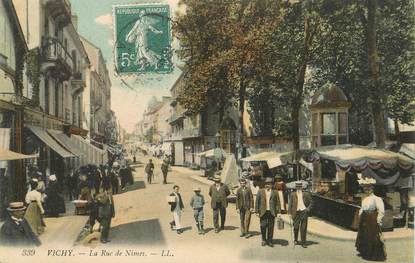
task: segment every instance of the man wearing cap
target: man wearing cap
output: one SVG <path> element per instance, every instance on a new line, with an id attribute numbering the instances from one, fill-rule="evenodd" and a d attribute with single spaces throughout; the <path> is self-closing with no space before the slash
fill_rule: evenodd
<path id="1" fill-rule="evenodd" d="M 205 203 L 204 197 L 201 193 L 201 189 L 202 188 L 198 187 L 194 189 L 195 195 L 191 197 L 190 206 L 193 208 L 194 212 L 194 216 L 198 230 L 199 235 L 200 234 L 204 234 L 203 222 L 204 218 L 204 214 L 203 207 Z"/>
<path id="2" fill-rule="evenodd" d="M 25 213 L 25 208 L 23 202 L 14 202 L 9 204 L 8 211 L 10 216 L 6 218 L 6 219 L 0 230 L 0 244 L 4 246 L 25 246 L 23 247 L 32 246 L 40 246 L 41 242 L 40 241 L 27 222 L 23 217 Z"/>
<path id="3" fill-rule="evenodd" d="M 299 244 L 298 239 L 298 233 L 300 229 L 301 235 L 301 243 L 302 247 L 306 248 L 306 239 L 307 229 L 308 217 L 310 213 L 312 205 L 312 198 L 310 192 L 303 192 L 303 182 L 296 182 L 296 191 L 291 193 L 289 198 L 288 211 L 291 216 L 293 221 L 294 235 L 294 244 L 297 245 Z"/>
<path id="4" fill-rule="evenodd" d="M 221 220 L 221 224 L 220 229 L 224 231 L 224 226 L 226 217 L 227 197 L 228 196 L 230 195 L 230 191 L 227 186 L 222 183 L 221 182 L 220 178 L 216 178 L 214 184 L 210 187 L 209 191 L 209 195 L 211 198 L 211 206 L 213 210 L 213 220 L 215 229 L 215 233 L 219 233 L 219 212 L 220 214 Z"/>
<path id="5" fill-rule="evenodd" d="M 265 183 L 265 189 L 260 189 L 257 194 L 256 201 L 256 212 L 260 218 L 260 224 L 262 239 L 262 246 L 269 245 L 267 246 L 273 247 L 273 237 L 275 218 L 281 211 L 279 198 L 277 192 L 272 189 L 273 182 L 272 178 L 266 178 Z"/>
<path id="6" fill-rule="evenodd" d="M 252 192 L 247 186 L 247 183 L 245 179 L 241 179 L 240 182 L 240 187 L 237 191 L 236 196 L 236 209 L 240 216 L 241 228 L 241 235 L 239 236 L 249 238 L 249 228 L 251 216 L 251 212 L 253 211 L 254 207 L 254 200 Z"/>

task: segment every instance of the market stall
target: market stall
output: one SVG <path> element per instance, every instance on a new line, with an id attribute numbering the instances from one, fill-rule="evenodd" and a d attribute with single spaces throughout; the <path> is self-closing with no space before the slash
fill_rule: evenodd
<path id="1" fill-rule="evenodd" d="M 220 169 L 222 160 L 224 160 L 226 156 L 226 152 L 221 148 L 215 148 L 199 153 L 198 155 L 201 159 L 201 166 L 205 171 L 205 176 L 210 177 L 214 177 L 215 172 Z"/>
<path id="2" fill-rule="evenodd" d="M 383 227 L 387 229 L 393 229 L 393 219 L 394 215 L 398 214 L 400 209 L 399 195 L 397 185 L 405 181 L 412 176 L 415 170 L 415 160 L 401 154 L 383 150 L 361 146 L 351 145 L 336 145 L 338 146 L 323 147 L 317 148 L 305 155 L 306 161 L 313 163 L 314 168 L 313 175 L 313 197 L 315 204 L 313 210 L 313 214 L 341 226 L 353 229 L 357 228 L 357 218 L 363 196 L 360 186 L 358 182 L 358 178 L 372 178 L 376 180 L 375 193 L 379 196 L 383 198 L 385 205 L 385 214 Z"/>

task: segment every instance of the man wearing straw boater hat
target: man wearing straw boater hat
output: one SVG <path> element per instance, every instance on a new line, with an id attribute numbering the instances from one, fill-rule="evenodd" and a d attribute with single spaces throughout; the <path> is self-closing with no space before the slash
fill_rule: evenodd
<path id="1" fill-rule="evenodd" d="M 27 222 L 23 217 L 24 216 L 26 207 L 25 207 L 23 202 L 12 202 L 7 209 L 10 215 L 5 221 L 3 225 L 0 230 L 0 244 L 4 246 L 39 246 L 41 243 Z"/>
<path id="2" fill-rule="evenodd" d="M 298 240 L 298 236 L 299 230 L 301 235 L 301 246 L 305 248 L 306 246 L 306 237 L 307 231 L 308 217 L 310 213 L 312 205 L 312 198 L 310 192 L 303 192 L 303 182 L 297 181 L 295 184 L 296 190 L 290 194 L 288 208 L 289 213 L 291 216 L 293 221 L 294 235 L 294 246 L 299 244 Z"/>
<path id="3" fill-rule="evenodd" d="M 359 224 L 357 237 L 355 245 L 357 250 L 362 258 L 366 260 L 382 261 L 386 260 L 387 255 L 381 229 L 384 215 L 385 212 L 383 200 L 372 192 L 376 181 L 372 178 L 364 178 L 360 177 L 358 181 L 363 188 L 366 196 L 362 201 L 361 208 L 359 212 Z"/>

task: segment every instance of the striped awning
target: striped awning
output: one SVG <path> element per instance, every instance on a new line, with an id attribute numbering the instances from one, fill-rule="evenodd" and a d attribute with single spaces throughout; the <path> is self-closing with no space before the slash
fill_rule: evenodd
<path id="1" fill-rule="evenodd" d="M 44 143 L 59 155 L 64 158 L 77 157 L 63 147 L 54 139 L 42 128 L 33 126 L 27 126 L 33 133 L 34 134 Z"/>

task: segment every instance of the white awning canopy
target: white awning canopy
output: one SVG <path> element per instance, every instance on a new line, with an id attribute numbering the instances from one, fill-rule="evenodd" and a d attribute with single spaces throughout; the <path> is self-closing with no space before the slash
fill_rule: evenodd
<path id="1" fill-rule="evenodd" d="M 27 155 L 8 150 L 2 149 L 0 149 L 0 161 L 6 161 L 19 160 L 26 159 L 37 158 L 37 155 Z"/>
<path id="2" fill-rule="evenodd" d="M 223 149 L 219 148 L 213 148 L 215 149 L 211 149 L 200 153 L 197 155 L 201 157 L 211 158 L 215 158 L 220 159 L 225 157 L 226 156 L 226 152 Z"/>
<path id="3" fill-rule="evenodd" d="M 259 161 L 266 161 L 269 168 L 273 168 L 290 163 L 292 163 L 293 153 L 293 152 L 272 152 L 266 151 L 268 152 L 263 152 L 249 156 L 240 160 L 248 162 Z"/>

